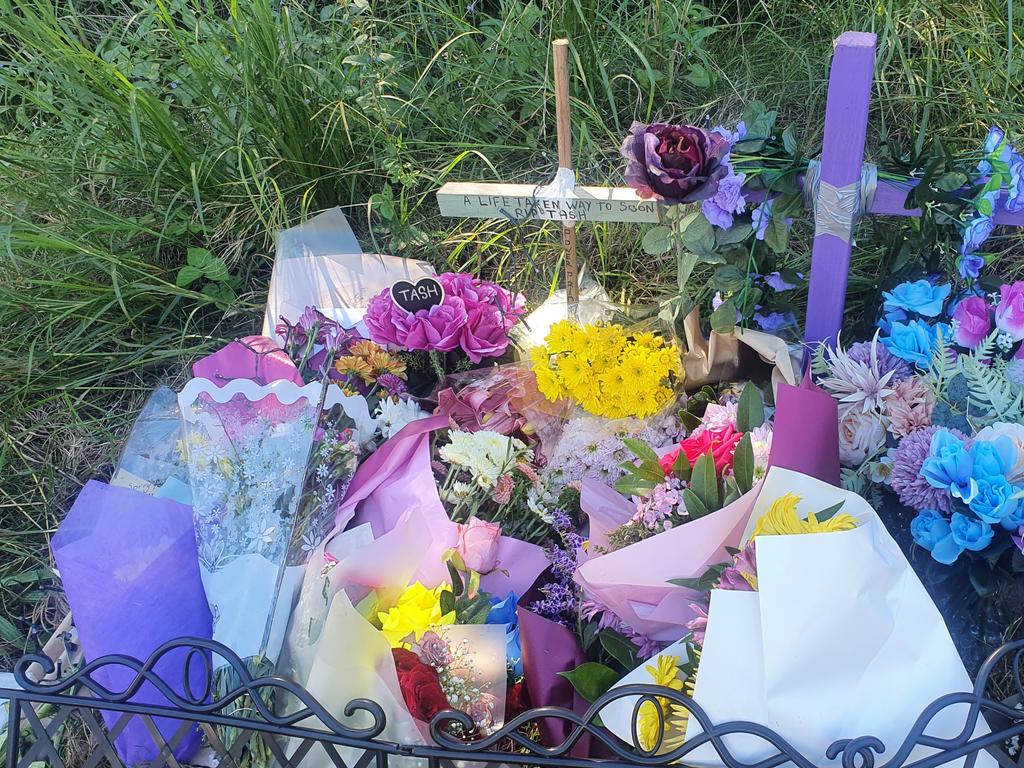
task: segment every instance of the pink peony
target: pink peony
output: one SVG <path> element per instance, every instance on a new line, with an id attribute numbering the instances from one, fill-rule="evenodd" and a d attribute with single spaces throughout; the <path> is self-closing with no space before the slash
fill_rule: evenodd
<path id="1" fill-rule="evenodd" d="M 964 348 L 974 349 L 987 336 L 991 329 L 990 312 L 989 307 L 984 298 L 977 296 L 970 296 L 959 303 L 954 312 L 952 320 L 956 321 L 955 342 Z"/>
<path id="2" fill-rule="evenodd" d="M 482 520 L 474 516 L 469 518 L 466 524 L 457 524 L 458 541 L 455 547 L 468 569 L 484 574 L 493 571 L 497 565 L 497 558 L 501 525 Z"/>
<path id="3" fill-rule="evenodd" d="M 873 412 L 850 411 L 839 423 L 839 449 L 841 462 L 847 467 L 858 467 L 885 444 L 886 430 L 882 417 Z"/>
<path id="4" fill-rule="evenodd" d="M 1000 300 L 995 312 L 995 324 L 998 329 L 1011 336 L 1014 341 L 1024 340 L 1024 281 L 1018 281 L 1011 285 L 1003 284 L 1000 289 Z"/>
<path id="5" fill-rule="evenodd" d="M 904 437 L 917 430 L 929 426 L 935 402 L 934 394 L 921 378 L 914 376 L 895 384 L 892 393 L 885 398 L 884 403 L 885 412 L 890 422 L 890 430 L 896 437 Z"/>

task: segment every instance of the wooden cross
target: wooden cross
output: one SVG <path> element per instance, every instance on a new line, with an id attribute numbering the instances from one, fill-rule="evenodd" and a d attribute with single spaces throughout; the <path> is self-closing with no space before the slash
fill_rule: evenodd
<path id="1" fill-rule="evenodd" d="M 632 188 L 577 186 L 567 195 L 552 194 L 550 187 L 517 184 L 449 182 L 436 193 L 441 214 L 454 217 L 559 220 L 565 224 L 567 295 L 571 307 L 578 298 L 576 279 L 575 224 L 581 220 L 657 223 L 662 219 L 659 202 L 641 199 Z M 835 42 L 827 96 L 819 189 L 815 195 L 820 204 L 824 190 L 842 189 L 859 182 L 861 175 L 874 70 L 876 39 L 874 33 L 844 32 Z M 816 222 L 811 264 L 805 338 L 810 343 L 835 342 L 842 324 L 852 243 Z M 566 58 L 568 41 L 554 40 L 559 164 L 571 169 L 571 155 Z M 904 208 L 907 194 L 917 182 L 913 180 L 905 183 L 880 180 L 865 214 L 905 216 L 921 216 L 921 210 Z M 1002 201 L 996 205 L 995 222 L 1001 225 L 1024 226 L 1024 212 L 1010 213 L 1003 209 Z"/>

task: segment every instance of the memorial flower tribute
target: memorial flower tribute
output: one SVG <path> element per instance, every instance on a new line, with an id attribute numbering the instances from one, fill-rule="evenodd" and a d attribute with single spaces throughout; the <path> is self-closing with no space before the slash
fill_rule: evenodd
<path id="1" fill-rule="evenodd" d="M 187 627 L 218 640 L 256 675 L 282 674 L 297 681 L 342 722 L 355 699 L 378 701 L 386 715 L 380 739 L 422 745 L 438 735 L 468 743 L 493 737 L 505 752 L 519 749 L 507 730 L 555 748 L 568 738 L 562 723 L 515 719 L 530 706 L 559 706 L 581 715 L 602 696 L 601 722 L 612 735 L 650 754 L 673 754 L 702 733 L 689 702 L 721 719 L 771 722 L 808 753 L 829 738 L 813 716 L 846 695 L 850 705 L 835 716 L 846 726 L 871 707 L 865 691 L 898 681 L 898 692 L 871 723 L 896 734 L 932 699 L 971 684 L 941 615 L 897 541 L 911 540 L 939 565 L 970 562 L 971 580 L 984 592 L 986 572 L 1024 572 L 1024 283 L 994 279 L 984 262 L 998 206 L 1020 208 L 1022 162 L 998 130 L 989 134 L 982 161 L 968 174 L 952 160 L 930 164 L 912 202 L 956 211 L 957 252 L 930 265 L 911 260 L 882 296 L 882 312 L 869 338 L 818 346 L 804 378 L 782 337 L 795 338 L 804 276 L 786 258 L 791 222 L 803 207 L 801 186 L 813 172 L 791 130 L 776 130 L 774 113 L 754 103 L 734 130 L 665 123 L 634 125 L 622 144 L 626 181 L 641 197 L 661 201 L 666 219 L 644 237 L 649 251 L 675 254 L 679 279 L 656 319 L 629 308 L 543 323 L 517 290 L 476 275 L 381 261 L 386 279 L 317 292 L 321 301 L 199 361 L 177 399 L 181 427 L 141 494 L 182 493 L 171 510 L 136 499 L 136 507 L 191 522 L 195 548 L 178 547 L 175 557 L 193 560 L 176 592 L 205 597 L 202 616 Z M 735 327 L 757 326 L 761 366 L 735 380 L 688 381 L 681 317 L 706 302 L 716 338 L 743 342 Z M 277 701 L 239 700 L 238 710 L 294 715 L 301 707 L 286 695 Z M 878 499 L 882 486 L 911 513 L 896 528 Z M 664 694 L 643 700 L 613 692 L 632 683 L 654 683 Z M 231 664 L 215 659 L 219 695 L 236 690 Z M 298 281 L 272 291 L 284 306 L 301 301 Z M 269 751 L 249 747 L 242 762 L 269 765 Z M 90 615 L 72 575 L 72 613 Z M 709 289 L 696 289 L 698 264 L 710 269 Z M 863 691 L 844 690 L 854 674 L 864 675 Z M 178 751 L 186 761 L 200 744 L 194 737 Z M 165 621 L 154 644 L 174 637 Z M 761 747 L 749 750 L 753 762 L 768 758 Z M 133 455 L 124 467 L 148 466 Z"/>

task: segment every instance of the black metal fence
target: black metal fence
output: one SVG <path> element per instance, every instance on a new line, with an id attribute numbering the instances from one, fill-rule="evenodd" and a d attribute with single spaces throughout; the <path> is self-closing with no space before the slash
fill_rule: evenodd
<path id="1" fill-rule="evenodd" d="M 164 645 L 144 662 L 119 655 L 94 660 L 54 682 L 38 683 L 28 670 L 53 671 L 53 661 L 41 655 L 21 658 L 14 673 L 21 690 L 0 689 L 0 698 L 10 700 L 4 749 L 7 768 L 124 766 L 115 742 L 132 720 L 143 725 L 154 746 L 151 768 L 180 768 L 173 751 L 198 727 L 203 734 L 208 764 L 241 768 L 251 763 L 246 756 L 258 751 L 270 764 L 288 768 L 314 764 L 344 768 L 387 768 L 390 759 L 419 757 L 426 768 L 453 768 L 458 765 L 556 766 L 564 768 L 655 766 L 684 762 L 692 750 L 710 745 L 727 768 L 772 768 L 790 764 L 803 768 L 814 768 L 829 759 L 846 768 L 928 768 L 957 762 L 972 768 L 980 751 L 987 751 L 1005 768 L 1022 768 L 1018 741 L 1024 733 L 1024 691 L 1021 674 L 1024 641 L 1003 646 L 983 665 L 973 691 L 945 695 L 926 707 L 900 745 L 889 745 L 872 736 L 856 734 L 832 744 L 822 755 L 802 755 L 773 730 L 752 722 L 713 723 L 699 705 L 679 692 L 648 685 L 623 686 L 604 695 L 583 715 L 552 707 L 535 708 L 513 718 L 494 734 L 468 741 L 452 734 L 471 732 L 474 723 L 462 712 L 439 713 L 430 725 L 434 744 L 403 744 L 381 739 L 386 723 L 384 708 L 372 700 L 353 700 L 342 714 L 345 719 L 359 718 L 362 725 L 350 726 L 333 716 L 302 687 L 281 677 L 252 678 L 242 661 L 228 649 L 207 639 L 184 638 Z M 683 706 L 705 731 L 670 751 L 663 751 L 660 738 L 652 749 L 624 742 L 599 725 L 599 713 L 609 702 L 624 697 L 632 698 L 634 726 L 642 704 L 650 700 L 660 713 L 664 700 Z M 763 741 L 768 758 L 746 763 L 729 751 L 728 736 L 746 733 Z M 954 737 L 939 738 L 927 734 L 934 717 L 952 706 L 963 712 L 963 729 Z M 548 747 L 528 737 L 530 724 L 552 719 L 564 721 L 567 735 L 562 743 Z M 240 684 L 223 695 L 213 696 L 213 655 L 221 656 L 233 667 Z M 185 684 L 177 690 L 153 670 L 169 653 L 184 659 Z M 111 691 L 97 681 L 96 672 L 112 666 L 128 671 L 132 682 L 121 691 Z M 159 706 L 131 702 L 148 682 L 170 702 Z M 986 693 L 996 674 L 1013 695 L 994 697 Z M 265 702 L 290 697 L 290 714 L 281 715 Z M 67 734 L 74 727 L 78 749 L 68 749 Z M 992 731 L 985 735 L 975 735 L 981 717 Z M 910 756 L 918 746 L 928 748 L 927 757 Z M 239 702 L 245 702 L 245 717 L 239 715 Z M 196 691 L 196 678 L 206 682 Z"/>

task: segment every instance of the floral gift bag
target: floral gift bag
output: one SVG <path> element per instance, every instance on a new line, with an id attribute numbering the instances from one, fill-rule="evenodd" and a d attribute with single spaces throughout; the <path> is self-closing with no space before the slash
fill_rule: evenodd
<path id="1" fill-rule="evenodd" d="M 244 659 L 256 661 L 254 669 L 264 671 L 275 662 L 282 643 L 295 592 L 304 570 L 301 565 L 285 567 L 290 544 L 302 536 L 295 528 L 298 507 L 317 420 L 321 390 L 319 383 L 301 387 L 290 381 L 278 381 L 263 386 L 241 378 L 221 387 L 206 379 L 191 379 L 179 396 L 186 454 L 192 490 L 197 542 L 203 581 L 214 619 L 214 639 L 225 644 Z"/>

